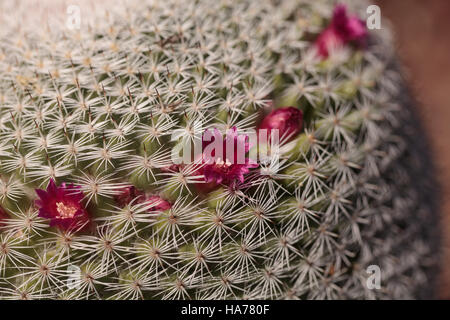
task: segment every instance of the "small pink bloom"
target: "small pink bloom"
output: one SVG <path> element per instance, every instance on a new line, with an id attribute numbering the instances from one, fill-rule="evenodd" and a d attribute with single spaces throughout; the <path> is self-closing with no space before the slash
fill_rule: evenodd
<path id="1" fill-rule="evenodd" d="M 144 193 L 133 186 L 126 186 L 119 191 L 121 192 L 113 197 L 116 202 L 120 207 L 124 207 L 134 200 L 138 203 L 142 202 L 144 199 Z"/>
<path id="2" fill-rule="evenodd" d="M 152 195 L 152 196 L 146 198 L 145 201 L 146 204 L 152 205 L 152 207 L 148 209 L 149 212 L 156 211 L 164 211 L 169 209 L 172 207 L 171 203 L 156 195 Z"/>
<path id="3" fill-rule="evenodd" d="M 212 188 L 214 184 L 228 184 L 236 180 L 243 182 L 244 180 L 244 175 L 250 172 L 250 169 L 258 167 L 259 166 L 244 155 L 248 153 L 249 149 L 248 137 L 245 135 L 239 135 L 236 128 L 234 127 L 226 133 L 225 140 L 219 131 L 215 128 L 211 141 L 205 141 L 205 134 L 204 137 L 204 148 L 218 139 L 220 142 L 223 138 L 222 145 L 222 157 L 215 154 L 215 150 L 208 154 L 204 151 L 202 155 L 202 160 L 203 166 L 199 169 L 199 174 L 203 174 L 205 178 L 205 182 L 209 185 L 208 189 Z M 233 158 L 228 160 L 227 156 L 227 144 L 234 146 Z M 246 153 L 242 155 L 237 154 L 240 152 Z"/>
<path id="4" fill-rule="evenodd" d="M 364 21 L 355 16 L 349 16 L 345 5 L 341 4 L 335 7 L 332 19 L 330 24 L 319 36 L 315 43 L 317 49 L 320 56 L 326 59 L 332 50 L 350 43 L 353 44 L 359 48 L 363 48 L 366 44 L 368 33 Z"/>
<path id="5" fill-rule="evenodd" d="M 37 189 L 35 190 L 39 198 L 34 202 L 39 209 L 39 216 L 43 218 L 50 219 L 50 226 L 55 226 L 63 230 L 67 230 L 80 229 L 86 227 L 90 221 L 88 212 L 87 211 L 82 204 L 83 194 L 79 189 L 80 187 L 75 186 L 72 184 L 67 185 L 64 183 L 57 187 L 53 179 L 51 179 L 46 190 Z"/>
<path id="6" fill-rule="evenodd" d="M 294 107 L 285 107 L 274 110 L 264 118 L 260 124 L 258 129 L 266 129 L 269 137 L 272 130 L 276 129 L 279 130 L 279 139 L 286 142 L 293 139 L 302 129 L 303 123 L 303 115 L 302 111 Z"/>

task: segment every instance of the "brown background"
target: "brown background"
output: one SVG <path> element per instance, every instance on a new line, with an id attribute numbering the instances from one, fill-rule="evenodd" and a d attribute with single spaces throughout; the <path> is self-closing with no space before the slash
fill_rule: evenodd
<path id="1" fill-rule="evenodd" d="M 441 228 L 443 236 L 443 254 L 441 264 L 441 275 L 438 284 L 438 297 L 445 299 L 450 299 L 450 0 L 378 0 L 381 10 L 383 28 L 383 19 L 389 19 L 392 24 L 396 38 L 397 50 L 406 70 L 407 79 L 415 97 L 419 102 L 419 110 L 421 118 L 430 140 L 438 175 L 442 188 L 442 207 Z"/>

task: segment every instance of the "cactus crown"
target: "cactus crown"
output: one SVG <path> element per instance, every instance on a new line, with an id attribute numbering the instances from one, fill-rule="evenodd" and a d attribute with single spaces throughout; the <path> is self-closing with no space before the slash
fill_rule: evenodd
<path id="1" fill-rule="evenodd" d="M 0 42 L 0 273 L 0 298 L 220 299 L 227 298 L 277 299 L 284 298 L 410 298 L 425 282 L 430 254 L 426 236 L 417 237 L 431 211 L 411 183 L 410 167 L 418 156 L 407 148 L 409 142 L 400 131 L 412 123 L 409 110 L 398 100 L 400 77 L 391 67 L 391 49 L 374 34 L 364 48 L 349 44 L 329 51 L 326 58 L 315 50 L 315 39 L 330 25 L 332 1 L 169 1 L 129 2 L 127 10 L 109 12 L 84 31 L 53 30 L 43 35 L 32 33 L 20 37 L 7 29 Z M 242 172 L 244 179 L 214 180 L 212 186 L 205 182 L 205 174 L 192 164 L 173 166 L 171 152 L 176 146 L 193 144 L 199 122 L 206 129 L 255 129 L 270 108 L 292 106 L 302 111 L 304 128 L 285 141 L 277 153 Z M 382 290 L 371 290 L 366 285 L 366 267 L 375 264 L 382 269 Z"/>

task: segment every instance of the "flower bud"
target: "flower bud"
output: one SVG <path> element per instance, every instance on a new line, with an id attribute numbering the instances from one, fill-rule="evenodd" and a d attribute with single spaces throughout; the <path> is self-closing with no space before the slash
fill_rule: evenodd
<path id="1" fill-rule="evenodd" d="M 131 203 L 137 204 L 144 203 L 149 206 L 147 212 L 160 211 L 164 211 L 171 208 L 171 203 L 165 200 L 157 195 L 146 195 L 143 191 L 138 189 L 134 186 L 127 186 L 122 189 L 120 193 L 114 197 L 115 202 L 121 207 L 125 207 Z"/>
<path id="2" fill-rule="evenodd" d="M 152 206 L 148 209 L 149 212 L 156 211 L 164 211 L 170 209 L 172 206 L 172 204 L 159 196 L 155 195 L 151 195 L 153 196 L 150 196 L 145 199 L 145 203 Z"/>
<path id="3" fill-rule="evenodd" d="M 9 217 L 5 210 L 1 207 L 0 208 L 0 226 L 1 228 L 4 224 L 3 221 Z"/>
<path id="4" fill-rule="evenodd" d="M 294 107 L 285 107 L 273 110 L 270 114 L 265 117 L 260 124 L 258 130 L 267 129 L 269 137 L 273 129 L 279 130 L 279 137 L 280 141 L 286 142 L 294 139 L 297 134 L 302 130 L 303 120 L 303 115 L 302 111 Z"/>
<path id="5" fill-rule="evenodd" d="M 135 186 L 126 186 L 120 190 L 118 194 L 114 196 L 114 199 L 118 206 L 123 208 L 124 207 L 134 200 L 138 203 L 143 201 L 144 197 L 144 193 L 136 188 Z"/>
<path id="6" fill-rule="evenodd" d="M 360 49 L 366 45 L 368 34 L 364 21 L 355 16 L 349 16 L 347 10 L 346 6 L 341 4 L 335 7 L 332 19 L 330 25 L 320 34 L 315 43 L 319 55 L 323 58 L 328 58 L 330 51 L 331 51 L 347 44 L 353 44 Z"/>

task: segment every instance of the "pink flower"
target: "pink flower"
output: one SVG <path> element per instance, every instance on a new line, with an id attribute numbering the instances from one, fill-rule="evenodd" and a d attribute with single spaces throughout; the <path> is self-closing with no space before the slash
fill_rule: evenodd
<path id="1" fill-rule="evenodd" d="M 234 127 L 230 130 L 228 130 L 224 140 L 219 130 L 215 129 L 213 133 L 211 141 L 205 141 L 205 135 L 211 134 L 206 131 L 203 137 L 204 143 L 202 158 L 203 166 L 199 169 L 199 174 L 203 174 L 205 178 L 205 182 L 211 186 L 215 184 L 228 184 L 236 180 L 243 182 L 245 174 L 249 173 L 251 168 L 256 168 L 258 165 L 245 156 L 249 150 L 248 136 L 244 135 L 239 135 L 236 128 Z M 210 153 L 206 150 L 210 144 L 217 140 L 222 142 L 222 157 L 213 150 Z M 233 158 L 227 158 L 227 144 L 234 146 Z M 240 152 L 244 154 L 239 154 Z"/>
<path id="2" fill-rule="evenodd" d="M 317 49 L 320 56 L 324 58 L 328 57 L 330 51 L 350 43 L 353 44 L 359 48 L 363 48 L 366 44 L 368 33 L 364 21 L 355 16 L 348 16 L 346 5 L 340 4 L 335 7 L 332 19 L 330 24 L 319 36 L 315 43 Z"/>
<path id="3" fill-rule="evenodd" d="M 9 218 L 9 217 L 5 210 L 1 207 L 0 208 L 0 227 L 4 226 L 5 224 L 2 222 L 5 220 Z"/>
<path id="4" fill-rule="evenodd" d="M 46 191 L 39 189 L 35 190 L 39 198 L 34 202 L 39 209 L 39 217 L 50 219 L 50 226 L 55 226 L 63 230 L 81 229 L 87 226 L 90 222 L 89 215 L 87 211 L 82 204 L 83 194 L 79 189 L 80 188 L 71 184 L 67 185 L 64 183 L 57 187 L 53 179 L 51 179 L 49 183 Z"/>
<path id="5" fill-rule="evenodd" d="M 164 211 L 169 209 L 172 207 L 171 203 L 167 201 L 156 195 L 153 195 L 145 199 L 145 203 L 151 205 L 153 206 L 147 210 L 150 212 L 155 211 Z"/>
<path id="6" fill-rule="evenodd" d="M 126 186 L 119 191 L 121 192 L 113 197 L 116 202 L 120 207 L 124 207 L 130 203 L 132 201 L 137 198 L 136 202 L 139 203 L 143 202 L 144 198 L 144 193 L 133 186 Z"/>
<path id="7" fill-rule="evenodd" d="M 303 115 L 302 111 L 294 107 L 282 107 L 284 108 L 275 109 L 263 119 L 259 126 L 258 130 L 266 129 L 269 137 L 272 130 L 276 129 L 279 130 L 279 138 L 286 142 L 293 139 L 302 129 L 303 123 Z"/>

